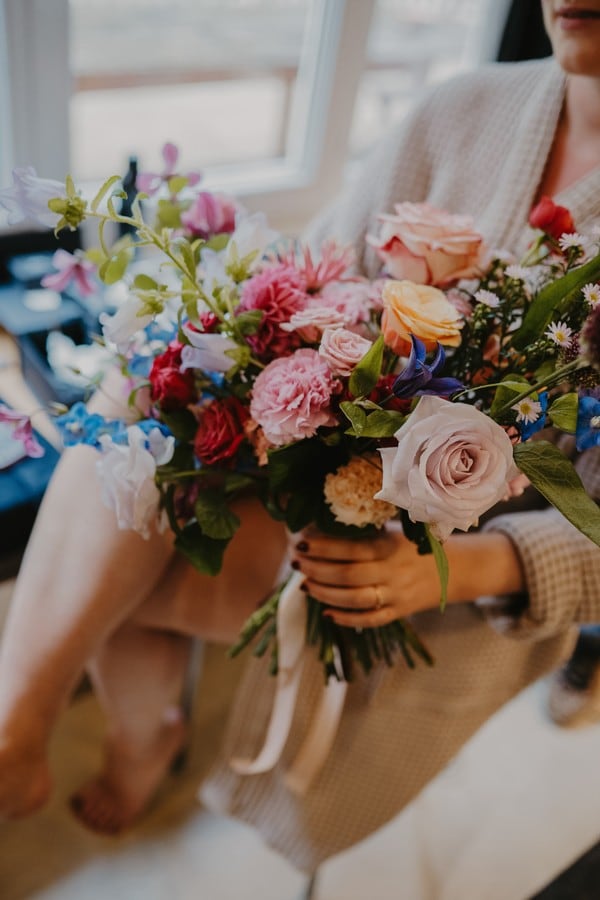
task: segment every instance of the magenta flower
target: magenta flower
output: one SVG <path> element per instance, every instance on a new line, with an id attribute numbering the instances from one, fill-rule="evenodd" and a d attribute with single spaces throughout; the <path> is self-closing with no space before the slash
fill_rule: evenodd
<path id="1" fill-rule="evenodd" d="M 272 361 L 257 377 L 254 384 L 250 409 L 251 416 L 262 428 L 265 436 L 272 445 L 277 446 L 314 436 L 319 427 L 334 425 L 336 420 L 330 409 L 331 395 L 339 387 L 327 364 L 315 350 L 305 348 L 297 351 L 290 356 Z"/>
<path id="2" fill-rule="evenodd" d="M 50 228 L 54 228 L 60 219 L 60 215 L 50 210 L 48 206 L 49 200 L 56 198 L 66 199 L 65 187 L 61 182 L 49 179 L 38 178 L 33 167 L 30 166 L 13 170 L 13 185 L 9 188 L 0 190 L 0 206 L 7 210 L 8 214 L 7 223 L 11 226 L 21 222 L 32 222 Z"/>
<path id="3" fill-rule="evenodd" d="M 80 254 L 76 252 L 72 254 L 60 248 L 55 253 L 52 260 L 54 267 L 59 271 L 45 276 L 41 281 L 42 286 L 61 292 L 65 290 L 73 280 L 80 294 L 84 297 L 96 293 L 96 287 L 92 278 L 95 271 L 95 265 Z"/>
<path id="4" fill-rule="evenodd" d="M 159 188 L 171 178 L 178 174 L 175 169 L 179 155 L 179 150 L 173 143 L 165 143 L 162 150 L 162 154 L 165 166 L 161 173 L 144 172 L 137 175 L 136 186 L 138 191 L 151 195 L 157 192 Z M 201 180 L 201 174 L 196 172 L 190 172 L 184 176 L 187 180 L 189 186 L 193 186 Z"/>
<path id="5" fill-rule="evenodd" d="M 207 239 L 216 234 L 233 232 L 235 228 L 236 207 L 234 202 L 225 196 L 200 191 L 195 198 L 191 206 L 181 214 L 182 225 L 195 237 Z"/>
<path id="6" fill-rule="evenodd" d="M 0 403 L 0 422 L 7 423 L 13 427 L 13 434 L 14 438 L 22 443 L 26 453 L 29 457 L 36 458 L 43 456 L 45 451 L 34 435 L 30 418 L 23 413 L 11 409 L 4 404 Z"/>
<path id="7" fill-rule="evenodd" d="M 292 266 L 285 262 L 268 267 L 244 283 L 241 300 L 238 311 L 261 310 L 263 316 L 255 333 L 247 337 L 247 341 L 257 356 L 262 360 L 290 354 L 300 343 L 300 336 L 294 332 L 288 333 L 280 326 L 290 320 L 294 314 L 304 309 L 309 300 L 301 274 Z"/>

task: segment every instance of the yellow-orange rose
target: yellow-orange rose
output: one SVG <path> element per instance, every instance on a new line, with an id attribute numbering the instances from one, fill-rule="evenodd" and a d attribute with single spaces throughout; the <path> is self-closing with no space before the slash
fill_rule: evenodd
<path id="1" fill-rule="evenodd" d="M 409 281 L 390 280 L 383 286 L 382 297 L 384 309 L 381 326 L 385 343 L 399 355 L 407 355 L 411 349 L 410 334 L 414 335 L 424 343 L 427 350 L 434 349 L 438 342 L 444 345 L 455 347 L 460 344 L 460 331 L 463 321 L 458 311 L 446 298 L 442 290 L 426 285 L 419 285 Z"/>

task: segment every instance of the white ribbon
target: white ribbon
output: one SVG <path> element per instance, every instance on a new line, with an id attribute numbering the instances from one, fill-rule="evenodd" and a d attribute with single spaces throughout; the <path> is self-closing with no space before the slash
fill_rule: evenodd
<path id="1" fill-rule="evenodd" d="M 277 615 L 277 636 L 279 648 L 279 662 L 274 702 L 264 742 L 262 748 L 254 759 L 235 757 L 230 760 L 230 767 L 240 775 L 260 774 L 270 770 L 277 764 L 284 749 L 291 727 L 302 672 L 306 625 L 306 596 L 300 587 L 305 579 L 301 572 L 293 572 L 283 590 L 279 600 Z M 296 758 L 285 776 L 285 782 L 289 789 L 297 794 L 305 793 L 325 762 L 335 738 L 342 713 L 347 690 L 347 683 L 332 676 L 324 689 L 307 735 Z M 336 657 L 336 668 L 341 671 L 340 660 Z"/>

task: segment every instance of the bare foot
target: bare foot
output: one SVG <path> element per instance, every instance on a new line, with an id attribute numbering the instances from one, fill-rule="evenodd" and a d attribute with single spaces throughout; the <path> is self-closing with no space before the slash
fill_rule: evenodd
<path id="1" fill-rule="evenodd" d="M 109 741 L 107 749 L 104 769 L 99 776 L 91 780 L 72 796 L 70 803 L 73 813 L 80 822 L 93 831 L 103 834 L 114 835 L 130 827 L 148 807 L 171 765 L 181 750 L 187 735 L 187 726 L 182 716 L 172 716 L 161 727 L 152 743 L 143 747 L 135 747 L 120 740 Z"/>
<path id="2" fill-rule="evenodd" d="M 46 757 L 42 754 L 33 753 L 29 747 L 26 751 L 0 741 L 0 820 L 19 818 L 29 815 L 43 806 L 48 800 L 52 787 L 52 782 Z"/>

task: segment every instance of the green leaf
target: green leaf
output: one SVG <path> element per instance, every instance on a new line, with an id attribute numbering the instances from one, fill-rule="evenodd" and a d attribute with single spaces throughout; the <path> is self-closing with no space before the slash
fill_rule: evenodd
<path id="1" fill-rule="evenodd" d="M 517 396 L 525 390 L 528 384 L 527 379 L 514 375 L 508 378 L 501 383 L 496 390 L 490 410 L 490 416 L 493 418 L 502 407 L 510 402 L 512 398 Z"/>
<path id="2" fill-rule="evenodd" d="M 193 414 L 187 409 L 181 409 L 174 411 L 167 411 L 161 410 L 161 419 L 167 426 L 176 439 L 183 442 L 191 442 L 195 435 L 197 428 L 197 421 Z"/>
<path id="3" fill-rule="evenodd" d="M 236 315 L 235 322 L 236 330 L 242 335 L 252 335 L 257 331 L 264 314 L 263 310 L 250 310 Z"/>
<path id="4" fill-rule="evenodd" d="M 340 408 L 351 424 L 350 433 L 358 437 L 361 436 L 366 425 L 367 418 L 365 411 L 359 406 L 349 401 L 344 401 L 340 404 Z"/>
<path id="5" fill-rule="evenodd" d="M 579 300 L 579 292 L 588 283 L 600 280 L 600 254 L 581 266 L 572 270 L 562 277 L 543 288 L 533 300 L 525 317 L 521 327 L 514 336 L 512 343 L 518 349 L 526 349 L 527 345 L 531 343 L 540 337 L 555 314 L 561 314 L 571 303 Z"/>
<path id="6" fill-rule="evenodd" d="M 213 539 L 220 540 L 229 540 L 234 535 L 240 524 L 239 518 L 225 505 L 224 496 L 220 491 L 207 490 L 201 490 L 194 506 L 195 514 L 203 534 Z"/>
<path id="7" fill-rule="evenodd" d="M 430 544 L 432 553 L 436 563 L 440 580 L 441 593 L 440 600 L 440 608 L 443 612 L 447 601 L 447 590 L 449 570 L 448 561 L 442 543 L 434 537 L 428 525 L 425 525 L 426 534 Z"/>
<path id="8" fill-rule="evenodd" d="M 116 175 L 113 175 L 103 183 L 91 202 L 91 211 L 95 213 L 96 212 L 101 201 L 114 184 L 120 181 L 120 176 Z"/>
<path id="9" fill-rule="evenodd" d="M 114 283 L 123 278 L 131 257 L 131 252 L 124 250 L 104 262 L 97 271 L 100 278 L 104 283 L 109 285 Z"/>
<path id="10" fill-rule="evenodd" d="M 528 477 L 535 488 L 577 528 L 600 547 L 600 509 L 592 499 L 588 496 L 572 463 L 556 446 L 545 441 L 537 440 L 515 445 L 512 451 L 517 466 Z"/>
<path id="11" fill-rule="evenodd" d="M 133 286 L 138 289 L 144 291 L 153 291 L 158 289 L 158 283 L 152 278 L 146 274 L 140 272 L 135 278 L 133 282 Z"/>
<path id="12" fill-rule="evenodd" d="M 548 410 L 548 414 L 551 419 L 553 424 L 558 428 L 568 433 L 575 433 L 577 425 L 578 401 L 578 395 L 574 392 L 570 392 L 559 397 L 554 401 Z"/>
<path id="13" fill-rule="evenodd" d="M 365 425 L 362 431 L 361 437 L 381 438 L 393 436 L 405 421 L 406 417 L 401 412 L 390 410 L 376 410 L 367 416 Z"/>
<path id="14" fill-rule="evenodd" d="M 195 523 L 185 527 L 177 536 L 174 544 L 175 548 L 185 556 L 200 572 L 213 576 L 218 574 L 221 570 L 224 552 L 229 542 L 229 539 L 216 540 L 206 536 L 201 531 L 199 526 Z"/>
<path id="15" fill-rule="evenodd" d="M 188 181 L 187 177 L 175 175 L 168 179 L 168 190 L 171 195 L 175 195 L 179 193 L 182 189 L 188 185 Z"/>
<path id="16" fill-rule="evenodd" d="M 349 390 L 354 397 L 363 396 L 371 392 L 375 386 L 379 378 L 381 371 L 383 359 L 384 344 L 383 337 L 380 335 L 354 369 L 349 380 Z"/>

